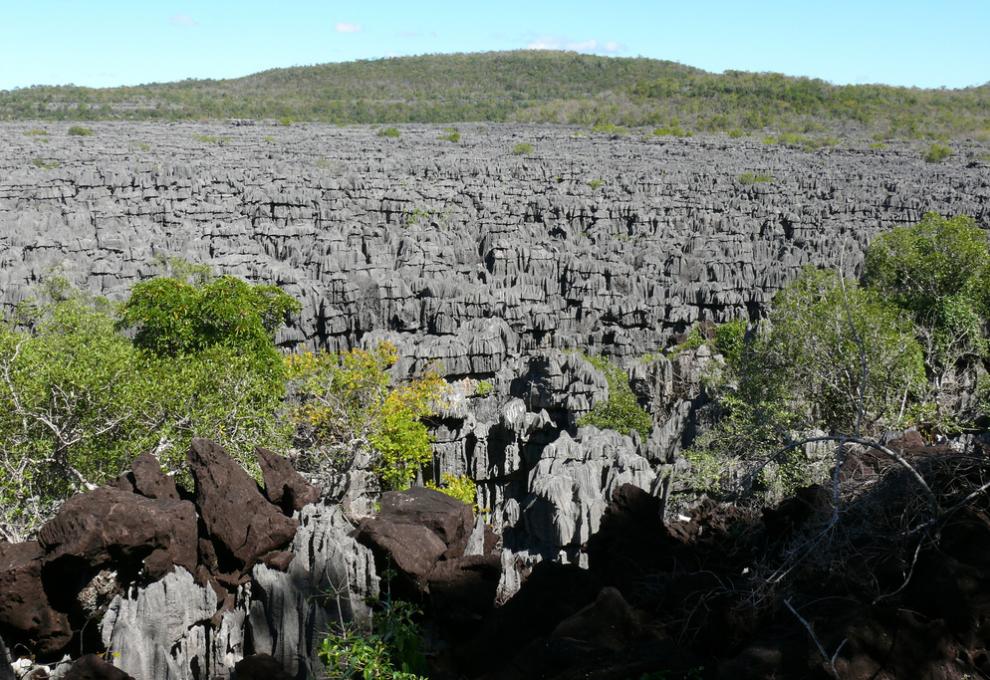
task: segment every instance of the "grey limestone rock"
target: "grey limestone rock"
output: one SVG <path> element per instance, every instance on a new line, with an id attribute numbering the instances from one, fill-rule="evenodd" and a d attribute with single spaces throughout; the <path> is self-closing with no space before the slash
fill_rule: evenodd
<path id="1" fill-rule="evenodd" d="M 100 625 L 103 644 L 114 656 L 115 665 L 133 677 L 166 680 L 214 677 L 225 669 L 226 658 L 214 659 L 211 654 L 211 620 L 217 610 L 217 598 L 213 588 L 197 585 L 189 572 L 178 567 L 162 579 L 141 588 L 134 587 L 126 594 L 117 596 L 111 603 Z M 229 628 L 224 646 L 239 646 L 229 638 L 238 635 Z"/>
<path id="2" fill-rule="evenodd" d="M 276 571 L 260 563 L 254 568 L 248 629 L 254 653 L 270 654 L 293 676 L 302 679 L 314 668 L 319 668 L 316 654 L 320 641 L 332 625 L 342 622 L 368 623 L 371 613 L 364 598 L 378 596 L 379 583 L 371 551 L 358 543 L 350 534 L 355 530 L 338 506 L 307 505 L 298 515 L 300 526 L 292 545 L 294 556 L 286 572 Z"/>

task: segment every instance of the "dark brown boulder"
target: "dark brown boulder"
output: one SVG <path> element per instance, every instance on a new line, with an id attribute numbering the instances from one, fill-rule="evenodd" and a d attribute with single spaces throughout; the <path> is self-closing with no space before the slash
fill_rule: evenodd
<path id="1" fill-rule="evenodd" d="M 438 562 L 428 576 L 430 608 L 437 618 L 466 632 L 468 627 L 480 623 L 494 608 L 496 594 L 502 572 L 501 555 L 482 556 L 478 555 Z"/>
<path id="2" fill-rule="evenodd" d="M 26 643 L 40 655 L 47 655 L 59 651 L 71 640 L 72 632 L 66 615 L 53 609 L 44 590 L 41 576 L 43 549 L 36 541 L 15 544 L 0 543 L 0 631 L 9 641 Z"/>
<path id="3" fill-rule="evenodd" d="M 99 655 L 89 654 L 79 658 L 73 663 L 64 677 L 64 680 L 135 680 L 133 677 L 103 660 Z"/>
<path id="4" fill-rule="evenodd" d="M 162 472 L 158 459 L 150 453 L 143 453 L 136 458 L 131 467 L 130 478 L 136 493 L 154 499 L 160 499 L 179 500 L 179 495 L 174 480 Z"/>
<path id="5" fill-rule="evenodd" d="M 268 654 L 256 654 L 245 657 L 236 663 L 231 680 L 293 680 L 293 676 L 288 673 L 280 663 Z"/>
<path id="6" fill-rule="evenodd" d="M 294 537 L 298 523 L 284 514 L 264 498 L 253 480 L 219 445 L 204 439 L 194 439 L 189 454 L 191 471 L 196 483 L 195 501 L 206 529 L 217 548 L 222 561 L 233 561 L 239 569 L 249 570 L 262 555 L 286 546 Z"/>
<path id="7" fill-rule="evenodd" d="M 320 499 L 320 489 L 309 484 L 292 466 L 286 459 L 265 448 L 257 447 L 256 453 L 262 473 L 265 487 L 265 495 L 270 502 L 281 507 L 285 514 L 290 515 L 295 511 L 301 510 L 305 506 Z"/>
<path id="8" fill-rule="evenodd" d="M 462 556 L 470 536 L 474 528 L 474 516 L 470 506 L 441 492 L 421 487 L 415 487 L 405 491 L 394 491 L 383 494 L 381 500 L 381 508 L 378 518 L 398 524 L 408 524 L 426 527 L 440 538 L 447 548 L 444 553 L 444 558 L 450 559 Z"/>
<path id="9" fill-rule="evenodd" d="M 39 540 L 46 553 L 46 581 L 51 567 L 55 572 L 74 571 L 81 565 L 96 568 L 110 563 L 119 571 L 143 569 L 145 577 L 155 580 L 179 565 L 194 574 L 197 563 L 197 524 L 195 507 L 188 501 L 149 498 L 112 488 L 103 488 L 74 496 L 64 503 L 58 514 L 40 530 Z M 52 566 L 64 560 L 68 564 L 64 570 Z"/>
<path id="10" fill-rule="evenodd" d="M 402 523 L 376 517 L 363 520 L 359 526 L 359 540 L 368 545 L 379 555 L 388 558 L 400 572 L 424 586 L 426 577 L 447 550 L 446 544 L 430 529 L 421 525 Z"/>

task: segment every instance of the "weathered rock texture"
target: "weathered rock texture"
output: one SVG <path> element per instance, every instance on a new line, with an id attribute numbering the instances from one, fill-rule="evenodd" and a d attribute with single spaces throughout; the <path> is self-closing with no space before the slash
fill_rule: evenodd
<path id="1" fill-rule="evenodd" d="M 372 127 L 290 126 L 95 124 L 93 137 L 67 137 L 67 125 L 47 124 L 48 138 L 24 135 L 34 124 L 0 125 L 0 291 L 7 306 L 24 298 L 39 279 L 57 270 L 97 292 L 120 297 L 138 279 L 155 274 L 154 257 L 179 256 L 230 273 L 281 285 L 305 304 L 302 313 L 279 341 L 337 348 L 387 334 L 400 341 L 410 369 L 440 359 L 449 375 L 492 374 L 507 357 L 541 348 L 591 347 L 626 356 L 652 351 L 694 321 L 756 314 L 778 288 L 808 262 L 856 267 L 867 240 L 880 229 L 916 220 L 927 210 L 971 214 L 985 224 L 990 220 L 990 184 L 981 146 L 960 144 L 955 155 L 940 165 L 923 163 L 921 145 L 898 144 L 873 152 L 862 141 L 814 153 L 721 136 L 668 139 L 612 138 L 553 127 L 492 125 L 463 126 L 459 145 L 438 140 L 438 127 L 407 126 L 399 139 L 379 138 Z M 743 172 L 772 173 L 772 184 L 740 183 Z M 521 140 L 534 144 L 533 154 L 514 157 L 510 149 Z"/>

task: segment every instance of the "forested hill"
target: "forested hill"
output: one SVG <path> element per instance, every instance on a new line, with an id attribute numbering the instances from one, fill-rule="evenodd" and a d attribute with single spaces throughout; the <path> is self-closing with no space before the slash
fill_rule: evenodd
<path id="1" fill-rule="evenodd" d="M 444 123 L 482 121 L 557 122 L 584 125 L 663 126 L 680 131 L 768 131 L 834 133 L 860 132 L 889 137 L 989 137 L 990 129 L 990 84 L 972 88 L 928 90 L 877 85 L 834 86 L 819 80 L 768 73 L 726 72 L 719 75 L 668 61 L 639 58 L 610 58 L 565 52 L 517 51 L 406 57 L 276 69 L 230 80 L 194 80 L 129 87 L 95 89 L 70 86 L 38 86 L 0 92 L 0 120 L 79 120 L 120 119 L 161 120 L 242 118 L 343 123 Z"/>

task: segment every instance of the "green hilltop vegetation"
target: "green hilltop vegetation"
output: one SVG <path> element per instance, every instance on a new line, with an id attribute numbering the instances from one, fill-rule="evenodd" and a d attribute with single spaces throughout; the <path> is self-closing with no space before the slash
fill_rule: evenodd
<path id="1" fill-rule="evenodd" d="M 661 126 L 689 131 L 740 133 L 771 130 L 799 133 L 866 133 L 881 138 L 990 138 L 990 84 L 963 89 L 925 89 L 872 85 L 832 85 L 822 80 L 736 71 L 717 74 L 668 61 L 640 58 L 612 58 L 553 51 L 514 51 L 405 57 L 276 69 L 234 79 L 185 81 L 113 88 L 88 88 L 72 86 L 37 86 L 0 92 L 0 120 L 191 120 L 245 118 L 356 124 L 488 122 L 530 122 L 586 125 Z"/>

